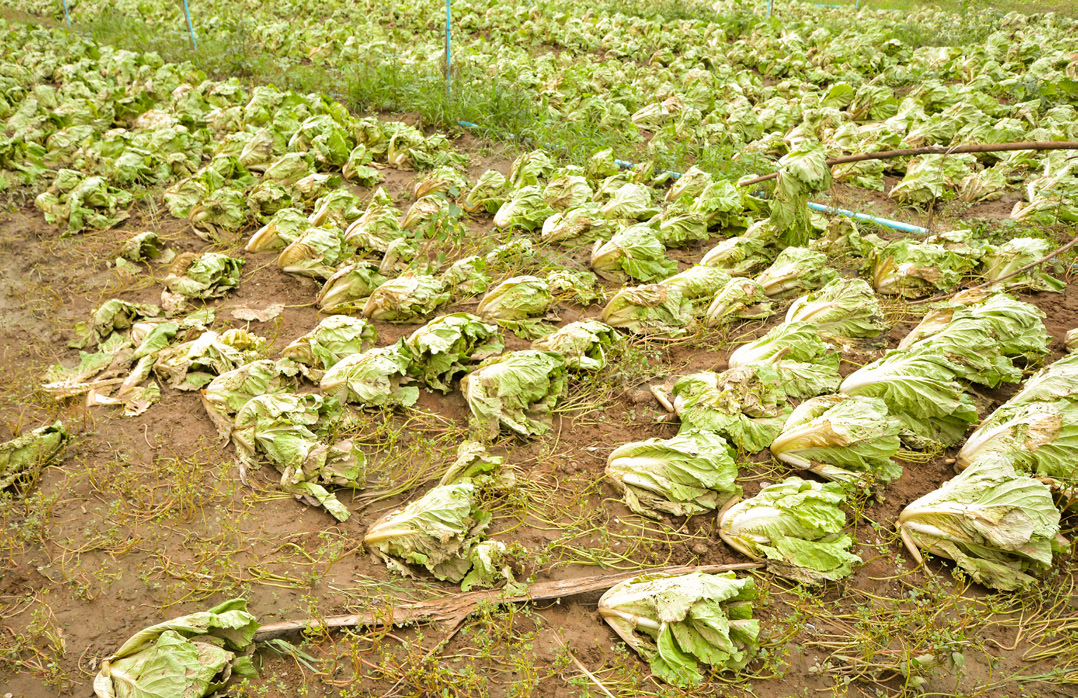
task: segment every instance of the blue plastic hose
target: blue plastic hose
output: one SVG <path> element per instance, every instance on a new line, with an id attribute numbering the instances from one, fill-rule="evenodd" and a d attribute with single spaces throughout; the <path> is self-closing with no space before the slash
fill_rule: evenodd
<path id="1" fill-rule="evenodd" d="M 193 26 L 187 0 L 184 0 L 184 11 L 189 30 L 193 50 L 197 51 L 197 45 L 194 31 L 193 30 Z"/>
<path id="2" fill-rule="evenodd" d="M 834 215 L 840 215 L 859 220 L 871 222 L 905 232 L 923 235 L 930 233 L 928 229 L 901 222 L 880 218 L 843 209 L 831 207 L 813 202 L 808 202 L 809 209 Z"/>
<path id="3" fill-rule="evenodd" d="M 446 95 L 448 100 L 450 96 L 451 86 L 451 0 L 446 0 Z"/>
<path id="4" fill-rule="evenodd" d="M 624 169 L 635 169 L 636 164 L 625 161 L 615 159 L 615 164 L 620 167 Z M 675 172 L 667 170 L 663 173 L 673 176 L 676 180 L 682 176 L 682 173 Z"/>
<path id="5" fill-rule="evenodd" d="M 68 5 L 67 0 L 62 0 L 65 16 L 66 22 L 69 30 L 71 30 L 71 23 Z"/>
<path id="6" fill-rule="evenodd" d="M 772 14 L 772 12 L 773 0 L 768 0 L 767 10 L 766 15 L 767 18 L 771 18 Z"/>
<path id="7" fill-rule="evenodd" d="M 809 202 L 808 207 L 813 210 L 834 215 L 840 215 L 859 220 L 871 222 L 876 224 L 909 233 L 924 235 L 930 233 L 928 229 L 905 223 L 854 212 L 849 210 L 831 207 L 813 202 Z M 631 162 L 615 159 L 615 164 L 624 169 L 633 169 L 637 166 Z M 460 125 L 469 128 L 479 128 L 479 125 L 471 122 L 459 121 Z M 683 174 L 667 170 L 666 172 L 676 178 L 680 178 Z"/>

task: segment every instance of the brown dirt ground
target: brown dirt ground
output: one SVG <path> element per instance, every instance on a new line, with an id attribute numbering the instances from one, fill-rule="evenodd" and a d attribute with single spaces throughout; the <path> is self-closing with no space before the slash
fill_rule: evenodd
<path id="1" fill-rule="evenodd" d="M 87 695 L 97 662 L 142 627 L 242 594 L 262 622 L 340 614 L 378 604 L 380 598 L 424 598 L 453 593 L 454 587 L 425 578 L 404 580 L 367 555 L 360 542 L 366 525 L 407 498 L 372 502 L 339 494 L 355 515 L 342 524 L 279 493 L 269 468 L 253 474 L 250 489 L 239 485 L 231 447 L 222 445 L 195 395 L 164 389 L 163 401 L 138 418 L 126 419 L 106 408 L 85 408 L 77 401 L 55 404 L 35 389 L 46 366 L 78 357 L 67 345 L 73 326 L 109 297 L 155 303 L 163 270 L 148 267 L 145 278 L 126 280 L 108 266 L 124 238 L 154 228 L 179 252 L 208 248 L 181 222 L 138 213 L 120 229 L 62 239 L 29 207 L 0 218 L 0 441 L 60 417 L 78 437 L 61 465 L 47 468 L 32 498 L 4 510 L 0 554 L 0 686 L 13 696 Z M 531 441 L 503 437 L 494 449 L 521 470 L 527 497 L 513 496 L 487 503 L 496 512 L 492 537 L 526 546 L 523 574 L 541 581 L 591 576 L 606 568 L 740 562 L 744 560 L 717 539 L 712 516 L 647 522 L 629 513 L 602 475 L 607 452 L 618 443 L 675 434 L 676 424 L 655 422 L 665 414 L 642 386 L 695 370 L 722 369 L 733 343 L 760 336 L 783 316 L 678 343 L 633 341 L 621 369 L 608 370 L 596 383 L 577 382 L 550 435 Z M 447 629 L 429 627 L 314 637 L 306 648 L 322 669 L 264 650 L 262 678 L 229 691 L 234 695 L 505 695 L 568 696 L 599 691 L 565 655 L 561 643 L 611 690 L 626 696 L 661 690 L 642 662 L 624 652 L 595 611 L 596 594 L 527 608 L 480 612 L 428 661 Z M 885 666 L 841 682 L 857 665 L 826 646 L 858 623 L 884 625 L 889 607 L 910 611 L 928 599 L 941 605 L 962 591 L 941 562 L 916 571 L 890 530 L 902 507 L 952 476 L 947 452 L 923 463 L 907 462 L 905 474 L 852 521 L 865 564 L 851 579 L 809 594 L 762 574 L 756 578 L 764 592 L 757 612 L 772 661 L 749 666 L 759 676 L 735 687 L 713 679 L 698 695 L 898 695 L 903 680 Z M 425 393 L 414 412 L 369 412 L 361 436 L 384 484 L 437 469 L 451 460 L 468 424 L 466 404 L 457 390 L 447 396 Z M 216 302 L 218 326 L 243 326 L 226 309 L 239 305 L 286 304 L 281 318 L 249 326 L 279 349 L 317 324 L 313 282 L 280 273 L 270 256 L 243 253 L 241 241 L 226 247 L 248 261 L 238 292 Z M 972 627 L 961 674 L 940 670 L 929 685 L 936 695 L 963 695 L 1010 672 L 1043 673 L 1049 665 L 1020 659 L 1031 646 L 1010 626 Z M 1066 331 L 1078 324 L 1078 290 L 1070 285 L 1062 296 L 1039 294 L 1025 298 L 1045 310 L 1055 359 Z M 742 463 L 746 497 L 788 473 L 765 453 Z M 925 633 L 912 627 L 885 637 L 883 656 L 913 656 L 934 650 Z M 411 174 L 388 170 L 386 187 L 405 208 Z M 379 324 L 379 346 L 391 343 L 416 327 Z M 974 587 L 949 613 L 981 603 L 985 591 Z M 672 253 L 685 267 L 708 247 L 702 244 Z M 600 313 L 593 308 L 563 307 L 562 322 Z M 898 323 L 886 341 L 893 347 L 917 320 Z M 472 168 L 473 177 L 490 167 L 507 172 L 507 161 L 490 159 Z M 1026 687 L 1043 695 L 1074 695 L 1043 682 Z M 1004 401 L 1014 388 L 987 394 L 986 411 Z M 862 364 L 881 354 L 881 347 L 847 358 Z M 586 265 L 586 250 L 573 250 L 567 256 Z M 526 348 L 527 342 L 509 337 L 509 349 Z M 1014 686 L 978 695 L 1013 695 Z M 471 229 L 489 231 L 489 220 L 479 220 Z"/>

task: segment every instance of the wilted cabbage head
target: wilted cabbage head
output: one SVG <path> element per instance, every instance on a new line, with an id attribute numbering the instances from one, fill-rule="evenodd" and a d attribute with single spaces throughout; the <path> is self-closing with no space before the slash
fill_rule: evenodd
<path id="1" fill-rule="evenodd" d="M 621 169 L 617 164 L 614 157 L 612 149 L 606 149 L 597 152 L 588 158 L 585 167 L 585 173 L 586 177 L 593 181 L 600 181 L 608 177 L 619 174 Z"/>
<path id="2" fill-rule="evenodd" d="M 690 201 L 695 201 L 713 181 L 713 177 L 708 173 L 692 166 L 670 187 L 665 198 L 669 202 L 674 202 L 684 198 Z"/>
<path id="3" fill-rule="evenodd" d="M 610 201 L 618 190 L 623 186 L 627 184 L 633 183 L 631 173 L 625 172 L 620 172 L 604 178 L 597 186 L 593 195 L 593 199 L 599 203 L 604 203 Z"/>
<path id="4" fill-rule="evenodd" d="M 479 316 L 491 320 L 522 320 L 543 315 L 550 307 L 553 301 L 548 282 L 544 279 L 532 276 L 519 276 L 507 279 L 489 291 L 480 302 L 476 311 Z"/>
<path id="5" fill-rule="evenodd" d="M 147 695 L 203 696 L 225 684 L 231 676 L 252 677 L 257 675 L 252 660 L 255 634 L 259 626 L 258 619 L 247 611 L 245 599 L 232 599 L 209 609 L 169 620 L 141 630 L 129 639 L 113 654 L 101 662 L 101 667 L 94 680 L 95 695 L 109 697 Z"/>
<path id="6" fill-rule="evenodd" d="M 246 403 L 255 396 L 285 392 L 291 392 L 295 387 L 297 382 L 298 368 L 287 361 L 277 362 L 265 359 L 247 363 L 217 376 L 201 391 L 202 403 L 219 434 L 227 438 L 233 427 L 233 418 Z"/>
<path id="7" fill-rule="evenodd" d="M 1053 552 L 1066 544 L 1059 531 L 1060 516 L 1049 487 L 1033 478 L 1017 474 L 1006 456 L 998 454 L 981 460 L 936 490 L 909 504 L 900 514 L 897 527 L 905 545 L 918 564 L 924 559 L 921 550 L 954 560 L 960 569 L 974 581 L 994 589 L 1017 590 L 1036 583 L 1035 575 L 1048 571 L 1052 565 Z"/>
<path id="8" fill-rule="evenodd" d="M 187 219 L 196 233 L 205 240 L 212 241 L 224 240 L 226 234 L 241 229 L 247 222 L 247 203 L 242 193 L 229 187 L 223 187 L 212 192 L 190 211 Z"/>
<path id="9" fill-rule="evenodd" d="M 964 276 L 971 274 L 978 262 L 977 256 L 947 249 L 942 244 L 927 242 L 912 242 L 904 239 L 893 241 L 883 248 L 870 250 L 867 261 L 871 271 L 873 286 L 880 293 L 915 298 L 928 295 L 935 291 L 945 291 L 957 286 Z"/>
<path id="10" fill-rule="evenodd" d="M 776 371 L 770 366 L 755 364 L 751 366 L 732 368 L 720 373 L 705 371 L 679 377 L 672 389 L 674 410 L 681 421 L 682 429 L 697 429 L 719 434 L 745 452 L 755 453 L 767 447 L 779 433 L 790 410 L 785 392 Z"/>
<path id="11" fill-rule="evenodd" d="M 670 206 L 662 214 L 657 232 L 658 239 L 668 248 L 675 248 L 684 246 L 692 242 L 708 239 L 707 223 L 705 219 L 697 213 L 681 210 L 676 206 Z"/>
<path id="12" fill-rule="evenodd" d="M 543 191 L 543 196 L 548 206 L 559 211 L 564 211 L 582 206 L 591 201 L 593 191 L 583 176 L 571 174 L 562 174 L 551 179 L 546 185 Z"/>
<path id="13" fill-rule="evenodd" d="M 461 259 L 454 263 L 441 275 L 440 279 L 449 290 L 454 298 L 465 298 L 477 295 L 484 292 L 489 288 L 490 280 L 485 272 L 487 265 L 486 258 L 478 256 L 472 256 Z"/>
<path id="14" fill-rule="evenodd" d="M 665 257 L 665 248 L 658 239 L 656 231 L 647 225 L 639 224 L 620 230 L 609 240 L 604 243 L 597 240 L 592 251 L 590 265 L 597 275 L 608 280 L 623 283 L 631 279 L 647 283 L 673 275 L 677 270 L 677 263 Z"/>
<path id="15" fill-rule="evenodd" d="M 781 297 L 792 292 L 815 289 L 838 276 L 837 271 L 827 265 L 827 258 L 824 254 L 806 248 L 796 247 L 788 247 L 781 251 L 771 266 L 756 277 L 757 281 L 769 297 Z"/>
<path id="16" fill-rule="evenodd" d="M 514 190 L 497 211 L 494 217 L 494 225 L 499 228 L 507 229 L 514 227 L 518 227 L 528 230 L 534 230 L 541 227 L 546 219 L 554 213 L 543 197 L 543 191 L 539 186 L 533 185 Z"/>
<path id="17" fill-rule="evenodd" d="M 260 221 L 265 221 L 270 218 L 278 211 L 292 206 L 292 196 L 290 190 L 275 182 L 262 182 L 249 191 L 246 197 L 247 208 L 254 217 Z"/>
<path id="18" fill-rule="evenodd" d="M 1046 240 L 1039 238 L 1013 238 L 996 247 L 992 247 L 984 259 L 985 267 L 984 277 L 987 282 L 994 282 L 1046 257 L 1051 252 L 1051 244 Z M 1062 292 L 1066 284 L 1037 267 L 1018 274 L 1000 282 L 998 286 L 1009 290 L 1020 289 L 1047 292 Z"/>
<path id="19" fill-rule="evenodd" d="M 778 371 L 786 392 L 792 397 L 809 397 L 835 391 L 840 381 L 838 370 L 842 355 L 833 345 L 826 343 L 820 338 L 815 326 L 810 323 L 795 322 L 777 325 L 763 337 L 738 348 L 729 356 L 729 367 L 734 367 L 758 364 L 770 365 Z"/>
<path id="20" fill-rule="evenodd" d="M 536 150 L 521 155 L 512 164 L 508 180 L 512 188 L 518 190 L 525 187 L 536 185 L 546 180 L 555 169 L 553 163 L 544 151 Z"/>
<path id="21" fill-rule="evenodd" d="M 765 319 L 773 314 L 771 301 L 760 284 L 750 278 L 731 278 L 713 298 L 705 313 L 706 325 L 712 327 L 738 319 Z"/>
<path id="22" fill-rule="evenodd" d="M 45 426 L 26 432 L 12 440 L 0 444 L 0 491 L 13 487 L 20 493 L 25 493 L 37 482 L 41 472 L 45 467 L 59 461 L 66 447 L 72 438 L 58 420 L 55 424 Z"/>
<path id="23" fill-rule="evenodd" d="M 192 253 L 185 253 L 178 256 L 163 282 L 166 288 L 170 291 L 190 299 L 221 297 L 239 284 L 241 271 L 245 263 L 244 260 L 232 258 L 222 254 L 212 252 L 199 255 Z"/>
<path id="24" fill-rule="evenodd" d="M 188 391 L 202 388 L 216 376 L 258 359 L 264 350 L 265 340 L 239 329 L 232 329 L 219 334 L 212 331 L 206 331 L 193 340 L 161 349 L 153 366 L 153 371 L 175 389 Z"/>
<path id="25" fill-rule="evenodd" d="M 245 247 L 247 252 L 269 252 L 281 250 L 301 236 L 305 231 L 311 227 L 308 217 L 301 209 L 293 208 L 285 208 L 276 212 L 271 220 L 253 235 Z"/>
<path id="26" fill-rule="evenodd" d="M 421 199 L 427 195 L 441 193 L 450 198 L 455 198 L 464 192 L 467 188 L 467 180 L 453 167 L 445 165 L 436 168 L 414 183 L 412 192 L 416 199 Z"/>
<path id="27" fill-rule="evenodd" d="M 532 344 L 532 349 L 557 352 L 565 357 L 568 368 L 575 370 L 586 370 L 599 371 L 607 365 L 607 353 L 614 347 L 620 344 L 620 335 L 610 326 L 595 320 L 585 320 L 568 324 L 551 334 L 536 340 Z"/>
<path id="28" fill-rule="evenodd" d="M 120 249 L 120 257 L 132 262 L 140 262 L 145 261 L 149 262 L 166 263 L 172 262 L 176 254 L 164 244 L 156 233 L 152 231 L 146 231 L 129 238 Z"/>
<path id="29" fill-rule="evenodd" d="M 499 172 L 495 170 L 487 170 L 479 179 L 468 193 L 463 202 L 462 208 L 469 213 L 478 213 L 482 211 L 492 215 L 497 212 L 508 196 L 509 192 L 509 186 L 505 177 Z"/>
<path id="30" fill-rule="evenodd" d="M 845 489 L 838 483 L 818 483 L 791 477 L 780 483 L 764 487 L 756 496 L 733 505 L 720 515 L 718 524 L 720 537 L 730 546 L 757 561 L 766 561 L 769 571 L 808 584 L 837 580 L 851 575 L 853 565 L 861 562 L 859 557 L 849 552 L 854 540 L 843 532 L 846 516 L 841 507 L 845 500 Z"/>
<path id="31" fill-rule="evenodd" d="M 415 240 L 407 237 L 402 237 L 390 242 L 379 265 L 379 272 L 387 277 L 392 277 L 407 270 L 419 254 L 419 245 Z"/>
<path id="32" fill-rule="evenodd" d="M 469 370 L 473 364 L 502 352 L 505 346 L 497 326 L 484 323 L 479 317 L 466 313 L 456 313 L 436 318 L 414 332 L 403 342 L 412 359 L 410 374 L 416 379 L 447 394 L 450 390 L 452 381 Z"/>
<path id="33" fill-rule="evenodd" d="M 679 687 L 688 687 L 702 683 L 704 678 L 700 663 L 717 671 L 740 670 L 756 656 L 760 622 L 751 618 L 755 587 L 752 577 L 737 579 L 733 572 L 717 575 L 694 572 L 678 576 L 646 575 L 617 584 L 599 599 L 599 613 L 624 642 L 650 662 L 651 671 L 666 682 Z"/>
<path id="34" fill-rule="evenodd" d="M 564 396 L 568 382 L 565 357 L 554 352 L 526 350 L 509 352 L 483 361 L 480 366 L 461 380 L 461 388 L 472 414 L 471 424 L 484 439 L 494 439 L 502 425 L 521 436 L 542 435 L 550 429 L 550 413 L 560 399 Z"/>
<path id="35" fill-rule="evenodd" d="M 413 323 L 421 322 L 437 308 L 449 300 L 449 293 L 445 291 L 444 283 L 436 277 L 406 272 L 399 277 L 385 282 L 373 291 L 362 309 L 363 315 L 373 320 L 390 322 Z"/>
<path id="36" fill-rule="evenodd" d="M 724 180 L 709 183 L 693 201 L 689 211 L 703 220 L 708 228 L 719 229 L 735 226 L 747 227 L 751 219 L 744 216 L 746 203 L 739 188 L 734 183 Z"/>
<path id="37" fill-rule="evenodd" d="M 880 398 L 885 402 L 890 413 L 903 423 L 902 440 L 916 448 L 924 448 L 931 445 L 949 446 L 960 441 L 970 425 L 979 419 L 977 409 L 963 387 L 955 378 L 959 368 L 937 349 L 930 347 L 914 351 L 892 350 L 880 359 L 864 366 L 845 378 L 840 388 L 842 393 Z"/>
<path id="38" fill-rule="evenodd" d="M 705 254 L 701 260 L 700 264 L 717 268 L 725 271 L 732 276 L 750 276 L 769 264 L 771 257 L 764 242 L 758 239 L 742 236 L 726 239 L 719 243 Z"/>
<path id="39" fill-rule="evenodd" d="M 624 219 L 647 220 L 659 213 L 659 209 L 652 204 L 650 188 L 642 185 L 627 183 L 618 188 L 609 202 L 601 207 L 601 212 L 607 219 Z"/>
<path id="40" fill-rule="evenodd" d="M 823 335 L 854 338 L 876 337 L 888 327 L 883 317 L 878 298 L 866 281 L 859 279 L 836 278 L 819 289 L 799 298 L 792 303 L 786 315 L 786 322 L 800 321 L 813 323 Z"/>
<path id="41" fill-rule="evenodd" d="M 314 227 L 335 227 L 345 230 L 354 221 L 362 216 L 363 211 L 360 207 L 360 198 L 347 189 L 337 189 L 324 196 L 315 202 L 313 213 L 309 217 L 310 225 Z"/>
<path id="42" fill-rule="evenodd" d="M 809 399 L 797 407 L 787 420 L 782 432 L 771 445 L 773 456 L 795 467 L 809 470 L 830 480 L 873 486 L 890 481 L 902 475 L 902 467 L 891 459 L 900 449 L 900 422 L 890 415 L 886 404 L 880 399 L 861 396 L 829 395 Z"/>
<path id="43" fill-rule="evenodd" d="M 694 301 L 703 298 L 712 298 L 722 290 L 731 279 L 727 273 L 717 268 L 704 265 L 695 265 L 684 271 L 676 274 L 660 282 L 664 286 L 668 288 L 676 288 L 686 300 Z"/>
<path id="44" fill-rule="evenodd" d="M 408 371 L 411 365 L 411 358 L 401 341 L 388 347 L 376 348 L 343 357 L 325 372 L 320 382 L 320 389 L 323 394 L 334 397 L 341 403 L 353 402 L 366 406 L 409 406 L 414 404 L 420 395 L 417 387 L 407 385 L 410 381 Z"/>
<path id="45" fill-rule="evenodd" d="M 342 175 L 345 180 L 356 183 L 364 187 L 371 188 L 385 181 L 385 174 L 367 164 L 371 162 L 371 156 L 364 145 L 360 145 L 353 149 L 347 162 L 342 169 Z"/>
<path id="46" fill-rule="evenodd" d="M 598 277 L 592 272 L 563 269 L 551 272 L 547 275 L 547 279 L 551 293 L 556 300 L 563 300 L 576 303 L 586 307 L 604 299 L 605 291 L 598 283 Z"/>
<path id="47" fill-rule="evenodd" d="M 344 266 L 337 271 L 325 282 L 316 299 L 317 306 L 324 310 L 332 310 L 338 308 L 354 309 L 359 301 L 368 298 L 376 288 L 387 281 L 376 266 L 368 262 L 361 261 Z"/>
<path id="48" fill-rule="evenodd" d="M 678 516 L 691 516 L 722 508 L 723 504 L 740 494 L 741 488 L 736 484 L 737 470 L 733 450 L 722 437 L 707 431 L 685 430 L 669 440 L 654 439 L 622 445 L 610 453 L 606 468 L 606 477 L 624 496 L 626 505 L 635 513 L 655 517 L 660 512 Z"/>
<path id="49" fill-rule="evenodd" d="M 298 364 L 325 370 L 330 368 L 346 356 L 363 352 L 374 344 L 377 338 L 377 331 L 366 320 L 342 315 L 334 315 L 325 318 L 311 331 L 293 341 L 282 350 L 281 356 Z"/>
<path id="50" fill-rule="evenodd" d="M 284 272 L 319 279 L 329 279 L 335 272 L 338 264 L 351 256 L 352 250 L 343 242 L 340 231 L 334 228 L 309 228 L 296 240 L 283 249 L 277 260 L 278 267 Z"/>
<path id="51" fill-rule="evenodd" d="M 458 447 L 456 458 L 440 479 L 439 485 L 450 485 L 462 483 L 472 484 L 478 489 L 483 489 L 507 492 L 516 486 L 516 475 L 514 467 L 504 464 L 504 457 L 491 455 L 483 444 L 465 439 Z"/>
<path id="52" fill-rule="evenodd" d="M 400 228 L 405 231 L 411 231 L 416 230 L 429 223 L 441 215 L 444 211 L 448 211 L 450 203 L 444 194 L 437 193 L 425 196 L 414 202 L 400 222 Z"/>
<path id="53" fill-rule="evenodd" d="M 477 541 L 476 535 L 483 530 L 490 519 L 490 514 L 479 509 L 475 501 L 475 486 L 469 483 L 435 486 L 422 497 L 403 508 L 391 512 L 371 525 L 364 536 L 364 543 L 390 567 L 404 574 L 412 574 L 406 565 L 417 565 L 425 568 L 437 578 L 446 581 L 461 582 L 471 565 L 467 554 Z"/>
<path id="54" fill-rule="evenodd" d="M 826 161 L 827 155 L 823 148 L 817 143 L 805 141 L 779 160 L 779 176 L 771 206 L 770 219 L 779 231 L 780 246 L 804 246 L 815 236 L 809 210 L 806 205 L 809 195 L 815 192 L 826 191 L 832 184 L 831 170 Z"/>
<path id="55" fill-rule="evenodd" d="M 541 238 L 544 242 L 555 242 L 566 245 L 592 244 L 597 239 L 609 237 L 617 226 L 603 216 L 597 204 L 590 201 L 577 207 L 556 213 L 545 220 L 542 227 Z"/>
<path id="56" fill-rule="evenodd" d="M 358 249 L 372 250 L 380 252 L 384 252 L 392 240 L 402 237 L 404 233 L 399 223 L 399 213 L 393 204 L 392 199 L 380 186 L 374 194 L 364 213 L 345 230 L 344 239 L 347 244 Z"/>
<path id="57" fill-rule="evenodd" d="M 279 158 L 266 168 L 262 176 L 262 181 L 275 181 L 286 187 L 290 187 L 295 183 L 307 176 L 314 174 L 314 169 L 308 161 L 306 153 L 296 153 L 286 153 Z"/>
<path id="58" fill-rule="evenodd" d="M 660 284 L 622 288 L 608 303 L 603 311 L 602 320 L 613 327 L 622 328 L 637 334 L 654 334 L 674 336 L 684 333 L 684 329 L 692 320 L 693 305 L 683 298 L 680 290 Z"/>

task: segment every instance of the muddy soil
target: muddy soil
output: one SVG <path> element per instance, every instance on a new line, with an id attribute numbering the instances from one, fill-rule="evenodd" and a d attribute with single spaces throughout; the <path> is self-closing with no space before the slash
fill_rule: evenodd
<path id="1" fill-rule="evenodd" d="M 139 302 L 158 302 L 165 268 L 149 265 L 134 279 L 111 266 L 122 241 L 146 228 L 156 230 L 177 252 L 210 250 L 184 223 L 136 212 L 121 228 L 64 239 L 30 207 L 0 218 L 0 441 L 59 418 L 78 436 L 62 464 L 47 469 L 30 498 L 5 504 L 0 588 L 3 664 L 0 692 L 16 696 L 87 695 L 98 663 L 140 628 L 241 595 L 262 623 L 341 614 L 393 601 L 453 594 L 457 588 L 426 576 L 404 579 L 367 554 L 360 541 L 367 526 L 385 512 L 426 492 L 467 433 L 467 407 L 458 390 L 446 395 L 425 392 L 414 410 L 365 413 L 358 437 L 371 459 L 381 487 L 414 477 L 421 483 L 409 493 L 380 500 L 342 491 L 339 496 L 354 516 L 344 524 L 281 493 L 270 466 L 253 473 L 246 488 L 238 480 L 233 448 L 221 441 L 195 394 L 163 388 L 162 402 L 130 420 L 107 407 L 86 408 L 78 399 L 55 403 L 36 388 L 49 364 L 76 362 L 78 352 L 67 347 L 75 325 L 112 296 Z M 520 493 L 491 500 L 493 538 L 522 547 L 518 578 L 543 581 L 670 564 L 720 564 L 746 561 L 717 538 L 712 517 L 650 521 L 631 514 L 602 476 L 607 454 L 615 445 L 677 432 L 645 387 L 691 371 L 721 370 L 735 345 L 761 335 L 783 318 L 784 308 L 773 318 L 678 343 L 635 341 L 598 380 L 577 379 L 549 435 L 529 441 L 504 437 L 494 447 L 521 475 Z M 232 695 L 294 696 L 465 694 L 563 696 L 600 693 L 580 669 L 584 667 L 620 696 L 660 690 L 644 663 L 626 652 L 595 613 L 596 594 L 522 608 L 482 611 L 455 633 L 436 627 L 313 637 L 304 649 L 317 664 L 262 650 L 262 678 L 229 689 Z M 749 694 L 763 697 L 817 694 L 890 695 L 902 691 L 903 677 L 887 667 L 872 671 L 835 657 L 827 644 L 872 605 L 907 609 L 916 594 L 960 595 L 947 564 L 934 561 L 918 570 L 890 531 L 902 507 L 951 478 L 950 452 L 905 462 L 905 474 L 850 521 L 865 563 L 850 580 L 807 593 L 762 573 L 756 581 L 764 592 L 758 612 L 770 658 L 749 668 L 759 676 L 737 687 L 713 679 L 700 695 Z M 241 252 L 248 232 L 224 248 L 247 261 L 238 291 L 214 302 L 217 328 L 244 327 L 271 340 L 271 356 L 319 322 L 313 281 L 281 273 L 271 256 Z M 1021 661 L 1027 646 L 1011 626 L 972 625 L 962 671 L 939 670 L 930 686 L 939 695 L 960 695 L 1015 671 L 1035 674 L 1046 665 Z M 1054 359 L 1061 355 L 1063 335 L 1078 323 L 1078 289 L 1069 285 L 1063 295 L 1022 295 L 1045 311 Z M 765 453 L 741 459 L 745 496 L 790 473 Z M 918 319 L 906 316 L 878 346 L 847 358 L 844 375 L 895 345 Z M 893 636 L 884 651 L 904 656 L 934 651 L 913 628 L 907 637 Z M 271 321 L 246 323 L 231 316 L 235 306 L 261 307 L 284 303 L 284 313 Z M 405 208 L 412 174 L 387 171 L 386 187 Z M 377 323 L 379 346 L 389 345 L 418 326 Z M 547 264 L 587 265 L 586 249 L 551 251 Z M 601 306 L 560 308 L 561 322 L 600 315 Z M 684 269 L 715 240 L 671 253 Z M 984 415 L 1007 398 L 1014 387 L 983 395 Z M 472 178 L 491 167 L 507 172 L 509 163 L 492 158 L 473 168 Z M 470 225 L 477 237 L 491 230 L 489 218 Z M 972 606 L 986 594 L 975 586 L 964 593 Z M 528 342 L 507 335 L 507 349 L 527 348 Z M 1014 686 L 979 695 L 1014 695 Z M 473 310 L 473 300 L 447 310 Z"/>

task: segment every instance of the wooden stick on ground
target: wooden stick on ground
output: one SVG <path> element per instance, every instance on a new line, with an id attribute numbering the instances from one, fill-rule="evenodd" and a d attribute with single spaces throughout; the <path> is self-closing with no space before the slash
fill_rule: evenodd
<path id="1" fill-rule="evenodd" d="M 335 629 L 364 626 L 403 625 L 428 622 L 456 623 L 476 609 L 481 602 L 502 603 L 522 603 L 563 598 L 598 591 L 604 591 L 619 583 L 644 574 L 683 574 L 695 572 L 709 573 L 756 569 L 764 565 L 757 563 L 739 563 L 726 565 L 678 566 L 533 584 L 529 586 L 527 596 L 503 597 L 501 590 L 478 591 L 416 602 L 404 602 L 390 609 L 350 615 L 274 623 L 261 626 L 254 637 L 257 643 L 313 627 L 321 629 Z"/>
<path id="2" fill-rule="evenodd" d="M 993 281 L 986 282 L 970 288 L 935 296 L 929 298 L 911 301 L 908 302 L 909 305 L 915 305 L 928 303 L 947 299 L 961 292 L 977 290 L 994 286 L 1034 268 L 1054 258 L 1064 252 L 1074 247 L 1078 242 L 1078 235 L 1071 241 L 1042 258 L 1026 265 Z"/>
<path id="3" fill-rule="evenodd" d="M 951 154 L 1034 150 L 1078 149 L 1078 142 L 1051 141 L 1049 142 L 1027 142 L 995 144 L 977 144 L 954 146 L 928 146 L 918 148 L 857 154 L 828 159 L 826 162 L 828 166 L 847 163 L 879 159 L 888 159 L 928 154 Z M 779 173 L 777 172 L 738 183 L 738 186 L 747 186 L 772 179 L 777 177 Z"/>

